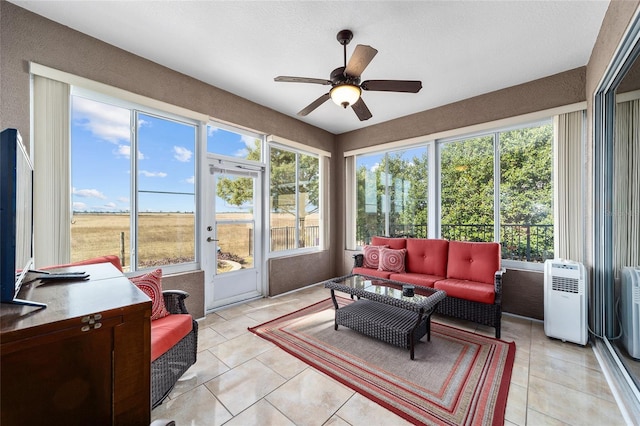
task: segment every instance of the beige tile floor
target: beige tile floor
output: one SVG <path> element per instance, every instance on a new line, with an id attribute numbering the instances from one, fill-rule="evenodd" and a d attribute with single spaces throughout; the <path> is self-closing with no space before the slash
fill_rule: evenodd
<path id="1" fill-rule="evenodd" d="M 333 425 L 407 425 L 404 420 L 264 340 L 248 332 L 247 328 L 329 297 L 329 291 L 322 286 L 313 286 L 285 296 L 255 300 L 210 314 L 199 323 L 198 361 L 181 379 L 165 402 L 152 411 L 152 420 L 166 418 L 175 420 L 177 425 Z M 516 342 L 516 355 L 506 410 L 506 425 L 624 425 L 624 421 L 591 348 L 550 339 L 545 336 L 542 323 L 504 314 L 502 325 L 502 339 Z M 445 322 L 470 331 L 492 336 L 494 329 L 466 322 L 434 317 L 437 321 Z"/>

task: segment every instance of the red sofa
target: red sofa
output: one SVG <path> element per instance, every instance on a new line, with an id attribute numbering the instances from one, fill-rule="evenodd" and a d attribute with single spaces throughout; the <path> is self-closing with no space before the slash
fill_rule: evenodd
<path id="1" fill-rule="evenodd" d="M 184 301 L 190 294 L 179 290 L 163 290 L 163 295 L 165 306 L 170 315 L 151 321 L 151 403 L 153 408 L 159 405 L 169 394 L 177 381 L 192 364 L 196 363 L 198 325 L 186 308 Z M 122 272 L 121 261 L 116 255 L 107 255 L 68 264 L 51 266 L 39 269 L 48 269 L 110 262 Z"/>
<path id="2" fill-rule="evenodd" d="M 490 242 L 476 242 L 450 241 L 439 239 L 400 238 L 372 237 L 371 246 L 378 246 L 381 254 L 380 248 L 398 250 L 400 254 L 404 254 L 404 269 L 395 267 L 388 268 L 380 258 L 378 268 L 370 268 L 373 255 L 369 255 L 371 249 L 375 253 L 375 247 L 365 248 L 365 253 L 355 255 L 353 273 L 384 278 L 415 285 L 435 288 L 446 292 L 447 296 L 438 306 L 436 312 L 494 327 L 496 338 L 500 338 L 501 306 L 501 279 L 504 272 L 501 268 L 501 244 Z M 365 254 L 370 257 L 369 261 L 365 261 Z M 393 253 L 386 249 L 383 253 Z"/>

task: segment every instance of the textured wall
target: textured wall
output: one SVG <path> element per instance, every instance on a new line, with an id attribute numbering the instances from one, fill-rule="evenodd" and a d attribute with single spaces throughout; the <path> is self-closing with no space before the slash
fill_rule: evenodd
<path id="1" fill-rule="evenodd" d="M 26 144 L 30 142 L 30 89 L 29 60 L 34 62 L 171 104 L 209 115 L 214 118 L 250 128 L 266 134 L 273 134 L 331 152 L 334 148 L 334 135 L 322 130 L 159 65 L 49 20 L 5 1 L 0 1 L 0 128 L 14 127 L 19 129 Z M 187 290 L 191 295 L 186 304 L 195 316 L 202 316 L 204 311 L 204 281 L 202 271 L 191 274 L 182 274 L 178 277 L 166 277 L 167 287 Z M 327 274 L 333 273 L 333 260 L 326 253 L 314 257 L 313 265 Z M 333 211 L 328 221 L 333 221 Z M 284 263 L 296 263 L 293 259 Z"/>
<path id="2" fill-rule="evenodd" d="M 269 296 L 273 296 L 300 288 L 329 279 L 335 276 L 332 268 L 330 269 L 325 266 L 330 263 L 333 255 L 329 250 L 320 252 L 291 256 L 270 259 L 268 263 L 269 282 L 270 284 Z"/>
<path id="3" fill-rule="evenodd" d="M 576 69 L 493 92 L 403 117 L 336 136 L 337 145 L 344 151 L 371 146 L 382 143 L 438 133 L 444 131 L 478 124 L 580 102 L 585 100 L 585 66 Z"/>
<path id="4" fill-rule="evenodd" d="M 544 320 L 544 272 L 508 269 L 503 276 L 503 312 L 505 312 L 536 319 Z"/>
<path id="5" fill-rule="evenodd" d="M 29 85 L 28 62 L 31 61 L 178 106 L 209 115 L 214 118 L 247 127 L 268 134 L 274 134 L 332 152 L 334 144 L 334 136 L 330 133 L 169 69 L 44 18 L 3 0 L 0 4 L 0 44 L 2 85 L 0 93 L 2 97 L 0 127 L 18 126 L 27 142 L 29 126 Z"/>
<path id="6" fill-rule="evenodd" d="M 189 313 L 193 315 L 195 319 L 205 317 L 204 304 L 204 271 L 197 271 L 195 272 L 190 272 L 163 276 L 162 282 L 163 286 L 163 290 L 170 290 L 175 289 L 185 291 L 189 293 L 189 297 L 185 300 L 185 304 Z"/>

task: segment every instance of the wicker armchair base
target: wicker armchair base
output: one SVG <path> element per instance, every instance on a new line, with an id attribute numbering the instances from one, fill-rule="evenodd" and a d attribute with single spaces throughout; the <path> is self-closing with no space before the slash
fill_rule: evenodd
<path id="1" fill-rule="evenodd" d="M 175 345 L 151 363 L 151 397 L 152 409 L 160 405 L 169 394 L 178 380 L 185 372 L 191 366 L 196 363 L 198 327 L 198 323 L 192 319 L 192 330 Z M 168 290 L 163 292 L 166 309 L 172 314 L 189 314 L 183 301 L 189 295 L 186 292 L 174 290 Z"/>
<path id="2" fill-rule="evenodd" d="M 366 335 L 396 346 L 410 350 L 411 359 L 413 359 L 412 331 L 413 333 L 413 343 L 419 340 L 427 334 L 430 341 L 430 315 L 424 315 L 417 325 L 419 314 L 416 312 L 377 302 L 365 299 L 360 299 L 353 303 L 336 310 L 335 321 L 335 327 L 341 325 Z"/>
<path id="3" fill-rule="evenodd" d="M 495 328 L 495 337 L 499 339 L 501 331 L 501 304 L 488 304 L 461 299 L 447 296 L 436 308 L 436 313 L 475 322 Z"/>

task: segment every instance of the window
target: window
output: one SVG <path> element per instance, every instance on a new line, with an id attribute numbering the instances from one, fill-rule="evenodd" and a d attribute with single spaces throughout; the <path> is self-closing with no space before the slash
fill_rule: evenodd
<path id="1" fill-rule="evenodd" d="M 446 239 L 453 240 L 476 241 L 494 241 L 494 145 L 492 136 L 485 136 L 443 143 L 440 148 L 441 190 L 441 236 Z"/>
<path id="2" fill-rule="evenodd" d="M 398 151 L 363 155 L 356 157 L 357 215 L 357 229 L 356 238 L 359 245 L 369 243 L 372 236 L 379 235 L 426 237 L 428 228 L 428 153 L 425 146 Z"/>
<path id="3" fill-rule="evenodd" d="M 502 255 L 505 259 L 540 262 L 554 257 L 553 225 L 553 196 L 552 171 L 553 155 L 552 151 L 553 135 L 553 125 L 549 123 L 538 126 L 507 131 L 499 133 L 500 171 L 500 240 L 502 244 Z"/>
<path id="4" fill-rule="evenodd" d="M 71 132 L 71 169 L 73 212 L 71 231 L 71 261 L 108 254 L 118 255 L 125 269 L 129 271 L 159 266 L 174 265 L 195 262 L 195 152 L 197 136 L 197 124 L 127 107 L 98 101 L 75 95 L 72 99 Z"/>
<path id="5" fill-rule="evenodd" d="M 277 146 L 270 146 L 269 160 L 270 180 L 270 250 L 274 252 L 311 247 L 318 247 L 320 243 L 320 211 L 319 206 L 320 164 L 317 156 L 300 152 Z"/>
<path id="6" fill-rule="evenodd" d="M 221 124 L 212 125 L 210 123 L 207 127 L 207 152 L 232 157 L 236 159 L 243 159 L 255 161 L 261 161 L 262 144 L 263 136 L 258 134 L 236 128 L 228 127 Z"/>
<path id="7" fill-rule="evenodd" d="M 464 138 L 436 141 L 439 161 L 436 170 L 429 171 L 429 145 L 385 152 L 364 154 L 355 156 L 356 196 L 356 245 L 368 244 L 373 235 L 425 237 L 439 237 L 451 240 L 480 241 L 501 241 L 503 259 L 533 262 L 540 262 L 553 257 L 553 196 L 552 173 L 553 151 L 553 126 L 549 120 L 539 124 Z M 428 199 L 437 200 L 437 211 L 429 218 Z M 429 187 L 429 182 L 439 182 L 438 191 Z M 438 193 L 430 198 L 430 193 Z"/>

